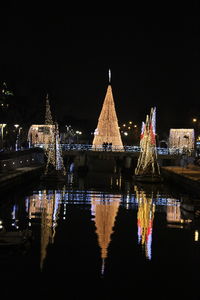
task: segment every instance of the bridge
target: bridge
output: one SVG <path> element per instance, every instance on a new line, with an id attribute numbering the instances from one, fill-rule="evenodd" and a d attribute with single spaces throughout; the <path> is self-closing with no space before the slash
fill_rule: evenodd
<path id="1" fill-rule="evenodd" d="M 134 146 L 114 147 L 105 149 L 104 147 L 94 147 L 88 144 L 61 144 L 65 166 L 68 171 L 72 168 L 79 170 L 86 170 L 106 172 L 110 172 L 114 173 L 118 170 L 127 170 L 132 171 L 136 167 L 137 161 L 140 151 L 140 146 Z M 23 150 L 8 152 L 0 152 L 0 170 L 4 172 L 18 168 L 21 168 L 44 163 L 44 150 L 47 146 L 47 144 L 39 144 L 31 148 Z M 157 147 L 158 159 L 160 166 L 180 166 L 181 157 L 184 152 L 179 149 L 173 149 Z"/>
<path id="2" fill-rule="evenodd" d="M 94 171 L 115 172 L 117 169 L 132 170 L 136 167 L 137 161 L 140 151 L 140 146 L 125 146 L 121 147 L 113 146 L 111 147 L 95 146 L 88 144 L 60 144 L 61 146 L 65 165 L 68 169 L 72 167 L 77 170 L 83 170 L 88 169 Z M 180 165 L 180 160 L 183 153 L 182 149 L 174 149 L 157 147 L 157 151 L 158 161 L 161 166 Z M 40 144 L 36 146 L 42 148 L 47 148 L 48 144 Z M 54 147 L 53 143 L 51 147 Z"/>
<path id="3" fill-rule="evenodd" d="M 90 144 L 60 144 L 63 152 L 71 152 L 73 153 L 82 151 L 83 152 L 87 151 L 88 152 L 92 151 L 93 152 L 108 152 L 108 153 L 112 152 L 113 156 L 116 153 L 123 155 L 125 153 L 127 153 L 138 156 L 140 151 L 140 146 L 113 146 L 105 148 L 104 146 L 94 146 Z M 179 156 L 184 154 L 188 154 L 183 151 L 183 149 L 179 148 L 168 148 L 156 147 L 158 156 L 163 155 L 171 157 Z M 42 148 L 43 149 L 47 148 L 50 144 L 35 144 L 34 147 Z M 54 147 L 53 143 L 51 147 Z M 189 153 L 192 154 L 192 152 Z"/>

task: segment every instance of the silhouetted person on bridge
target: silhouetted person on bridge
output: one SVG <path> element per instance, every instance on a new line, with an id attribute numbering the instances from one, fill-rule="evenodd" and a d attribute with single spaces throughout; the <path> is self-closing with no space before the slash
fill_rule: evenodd
<path id="1" fill-rule="evenodd" d="M 108 145 L 108 144 L 109 143 L 105 142 L 104 141 L 103 146 L 104 151 L 107 151 Z"/>

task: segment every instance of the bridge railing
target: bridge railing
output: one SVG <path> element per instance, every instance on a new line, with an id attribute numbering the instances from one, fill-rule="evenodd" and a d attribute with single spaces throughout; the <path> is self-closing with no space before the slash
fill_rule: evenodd
<path id="1" fill-rule="evenodd" d="M 138 146 L 110 146 L 112 147 L 107 146 L 106 148 L 102 146 L 94 146 L 90 144 L 61 144 L 62 151 L 107 151 L 120 152 L 124 151 L 129 152 L 140 152 L 140 147 Z M 157 147 L 157 153 L 160 155 L 181 155 L 186 153 L 192 155 L 190 154 L 192 154 L 194 150 L 193 149 L 189 152 L 185 152 L 185 150 L 184 149 L 176 148 L 165 148 Z M 48 145 L 46 144 L 38 144 L 33 147 L 36 147 L 44 148 L 46 149 Z"/>

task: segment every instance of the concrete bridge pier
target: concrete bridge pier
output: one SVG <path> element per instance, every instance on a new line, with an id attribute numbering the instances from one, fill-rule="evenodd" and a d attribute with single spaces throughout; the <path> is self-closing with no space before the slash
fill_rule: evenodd
<path id="1" fill-rule="evenodd" d="M 125 156 L 124 161 L 124 163 L 121 171 L 122 175 L 126 176 L 130 176 L 134 174 L 134 168 L 133 164 L 134 162 L 132 157 L 130 156 Z"/>
<path id="2" fill-rule="evenodd" d="M 89 171 L 96 172 L 100 172 L 115 173 L 116 169 L 116 164 L 115 160 L 113 156 L 106 153 L 97 153 L 93 155 L 87 157 L 87 166 Z"/>
<path id="3" fill-rule="evenodd" d="M 81 172 L 86 172 L 88 171 L 87 158 L 87 154 L 84 152 L 80 152 L 74 159 L 74 171 Z"/>

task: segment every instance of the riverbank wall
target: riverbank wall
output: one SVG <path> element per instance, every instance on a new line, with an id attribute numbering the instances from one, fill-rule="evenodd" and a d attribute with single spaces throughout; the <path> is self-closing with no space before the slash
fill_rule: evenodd
<path id="1" fill-rule="evenodd" d="M 200 194 L 200 167 L 192 165 L 188 165 L 187 167 L 173 166 L 171 166 L 161 167 L 161 172 L 163 177 L 166 182 L 171 183 L 174 185 L 179 185 L 177 186 L 182 187 L 183 190 Z"/>
<path id="2" fill-rule="evenodd" d="M 38 178 L 42 173 L 44 169 L 45 163 L 44 150 L 35 148 L 33 149 L 28 149 L 23 151 L 9 152 L 0 152 L 0 189 L 1 191 L 15 188 L 17 185 L 30 184 L 34 180 Z"/>

